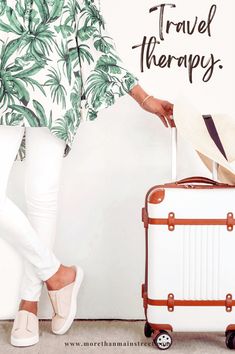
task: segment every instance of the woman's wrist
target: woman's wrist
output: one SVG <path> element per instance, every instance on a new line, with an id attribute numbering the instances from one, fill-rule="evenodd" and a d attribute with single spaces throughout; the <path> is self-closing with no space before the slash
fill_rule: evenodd
<path id="1" fill-rule="evenodd" d="M 148 94 L 139 84 L 136 84 L 129 92 L 130 96 L 135 99 L 140 106 L 143 106 L 147 99 L 154 96 Z"/>
<path id="2" fill-rule="evenodd" d="M 140 104 L 143 108 L 145 103 L 149 98 L 153 98 L 155 96 L 151 95 L 147 95 Z"/>

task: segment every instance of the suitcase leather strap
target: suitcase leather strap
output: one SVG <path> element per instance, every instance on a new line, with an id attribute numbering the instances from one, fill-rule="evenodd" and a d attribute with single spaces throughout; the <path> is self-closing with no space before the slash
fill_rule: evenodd
<path id="1" fill-rule="evenodd" d="M 235 220 L 232 212 L 228 212 L 226 218 L 222 219 L 190 219 L 176 218 L 174 213 L 172 212 L 168 213 L 168 218 L 152 218 L 147 216 L 147 215 L 148 214 L 143 212 L 142 216 L 142 220 L 144 223 L 144 227 L 148 227 L 149 224 L 156 225 L 168 225 L 168 230 L 170 231 L 174 231 L 176 225 L 223 225 L 227 226 L 227 230 L 232 232 L 235 224 Z"/>
<path id="2" fill-rule="evenodd" d="M 144 302 L 145 306 L 149 305 L 154 306 L 167 306 L 169 312 L 173 312 L 175 306 L 224 306 L 227 312 L 231 312 L 232 311 L 232 307 L 235 306 L 235 300 L 232 299 L 232 294 L 227 294 L 225 299 L 223 300 L 179 300 L 174 298 L 174 294 L 172 293 L 168 294 L 168 298 L 166 299 L 152 299 L 147 297 L 147 293 L 144 293 L 142 297 L 146 296 L 145 297 Z"/>

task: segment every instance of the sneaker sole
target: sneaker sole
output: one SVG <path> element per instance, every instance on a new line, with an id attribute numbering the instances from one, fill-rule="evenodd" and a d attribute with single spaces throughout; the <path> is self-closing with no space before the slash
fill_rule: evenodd
<path id="1" fill-rule="evenodd" d="M 11 344 L 14 346 L 19 346 L 17 347 L 26 346 L 30 346 L 35 344 L 39 342 L 39 335 L 35 336 L 31 338 L 22 338 L 24 339 L 15 338 L 15 337 L 11 335 Z"/>
<path id="2" fill-rule="evenodd" d="M 68 316 L 63 326 L 58 330 L 57 331 L 53 330 L 52 331 L 53 333 L 58 334 L 62 334 L 66 333 L 71 326 L 76 315 L 77 307 L 77 296 L 84 277 L 84 272 L 82 268 L 78 266 L 75 266 L 76 270 L 76 275 L 75 282 L 72 293 L 71 298 L 71 302 L 70 311 Z"/>

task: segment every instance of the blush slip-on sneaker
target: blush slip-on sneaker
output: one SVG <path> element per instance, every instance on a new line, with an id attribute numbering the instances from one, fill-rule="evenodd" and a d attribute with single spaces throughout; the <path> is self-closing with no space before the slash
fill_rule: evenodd
<path id="1" fill-rule="evenodd" d="M 34 314 L 31 312 L 24 310 L 19 310 L 16 315 L 11 332 L 11 336 L 10 340 L 12 345 L 15 346 L 28 346 L 36 344 L 39 340 L 39 328 L 38 317 Z"/>
<path id="2" fill-rule="evenodd" d="M 84 275 L 83 269 L 77 265 L 72 266 L 76 272 L 76 276 L 73 282 L 58 290 L 47 290 L 53 308 L 52 321 L 52 326 L 51 328 L 53 333 L 58 334 L 64 334 L 71 326 L 76 314 L 77 306 L 77 297 Z"/>

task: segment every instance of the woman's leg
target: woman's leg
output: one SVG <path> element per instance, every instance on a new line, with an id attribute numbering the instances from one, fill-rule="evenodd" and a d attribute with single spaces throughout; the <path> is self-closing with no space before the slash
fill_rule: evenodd
<path id="1" fill-rule="evenodd" d="M 22 139 L 24 132 L 24 127 L 16 126 L 10 126 L 0 125 L 0 170 L 1 168 L 0 177 L 0 210 L 2 210 L 4 206 L 8 199 L 6 195 L 8 181 L 11 169 Z"/>
<path id="2" fill-rule="evenodd" d="M 23 136 L 24 128 L 16 126 L 0 126 L 0 164 L 1 168 L 0 179 L 0 231 L 3 238 L 10 243 L 32 264 L 37 275 L 41 280 L 45 281 L 49 279 L 57 272 L 60 267 L 60 262 L 52 252 L 41 241 L 36 232 L 24 213 L 7 197 L 6 192 L 9 175 L 17 152 Z"/>
<path id="3" fill-rule="evenodd" d="M 58 194 L 60 186 L 60 178 L 63 160 L 63 155 L 65 146 L 65 142 L 52 134 L 47 127 L 26 127 L 26 150 L 25 181 L 25 195 L 27 211 L 27 216 L 30 222 L 40 239 L 49 249 L 53 249 L 56 233 L 57 214 L 58 204 Z M 25 300 L 34 302 L 39 300 L 44 282 L 38 277 L 32 264 L 25 257 L 24 262 L 24 272 L 21 284 L 21 298 Z"/>

